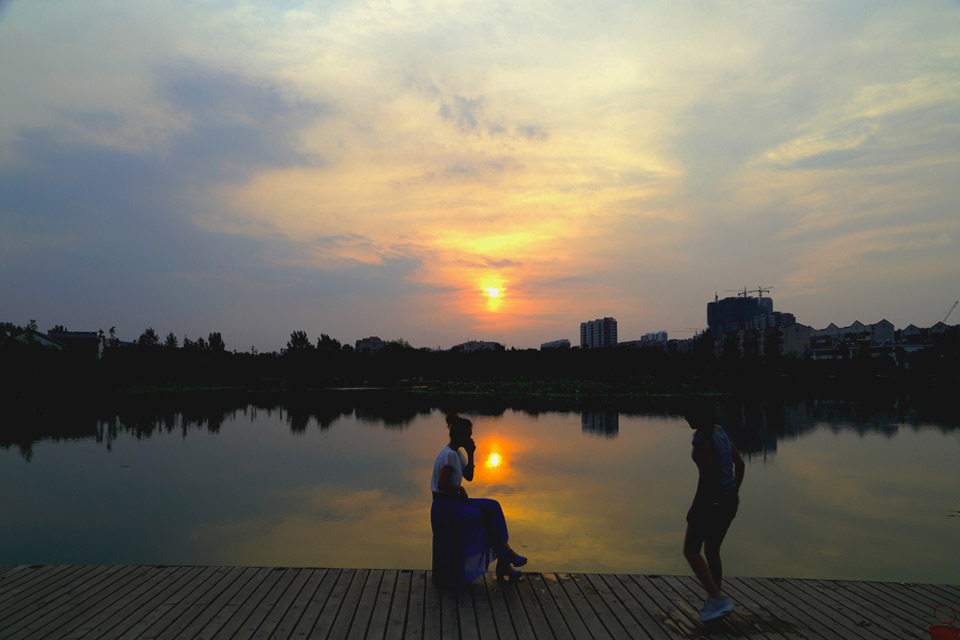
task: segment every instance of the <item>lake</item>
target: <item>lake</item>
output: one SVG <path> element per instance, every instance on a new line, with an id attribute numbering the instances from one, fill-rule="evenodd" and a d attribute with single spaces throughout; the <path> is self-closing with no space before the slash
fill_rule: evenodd
<path id="1" fill-rule="evenodd" d="M 276 397 L 204 395 L 135 398 L 113 409 L 66 411 L 12 420 L 0 441 L 0 493 L 4 511 L 0 526 L 0 564 L 107 563 L 419 568 L 430 567 L 429 480 L 434 458 L 447 441 L 444 412 L 453 409 L 472 419 L 478 449 L 475 481 L 467 485 L 471 496 L 496 498 L 502 503 L 515 549 L 531 558 L 529 570 L 689 574 L 681 550 L 686 515 L 698 476 L 690 455 L 691 432 L 675 407 L 618 407 L 615 402 L 592 406 L 481 399 L 434 401 L 411 394 L 365 391 Z M 724 544 L 724 567 L 730 575 L 959 583 L 960 575 L 960 426 L 907 411 L 892 401 L 876 408 L 826 401 L 747 403 L 727 400 L 720 415 L 748 463 L 739 513 Z"/>

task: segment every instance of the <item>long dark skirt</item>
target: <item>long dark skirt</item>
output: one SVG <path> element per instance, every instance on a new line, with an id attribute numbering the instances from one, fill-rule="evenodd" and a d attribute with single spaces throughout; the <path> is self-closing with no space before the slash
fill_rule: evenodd
<path id="1" fill-rule="evenodd" d="M 431 510 L 431 523 L 433 535 L 433 580 L 437 585 L 452 587 L 470 583 L 484 574 L 496 556 L 496 550 L 501 549 L 508 539 L 506 524 L 501 507 L 495 499 L 476 499 L 434 498 Z"/>

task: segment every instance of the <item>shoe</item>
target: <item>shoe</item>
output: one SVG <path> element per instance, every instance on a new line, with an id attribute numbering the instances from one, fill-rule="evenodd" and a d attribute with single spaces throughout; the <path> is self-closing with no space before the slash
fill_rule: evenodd
<path id="1" fill-rule="evenodd" d="M 528 558 L 517 554 L 513 549 L 508 549 L 508 550 L 497 555 L 498 557 L 505 560 L 510 564 L 516 567 L 521 567 L 528 563 Z"/>
<path id="2" fill-rule="evenodd" d="M 735 608 L 728 598 L 724 597 L 719 599 L 708 598 L 708 599 L 701 608 L 699 618 L 700 622 L 706 622 L 718 619 L 730 614 Z"/>
<path id="3" fill-rule="evenodd" d="M 511 567 L 509 562 L 506 558 L 502 557 L 497 561 L 496 572 L 496 579 L 502 583 L 514 583 L 520 580 L 521 572 Z"/>

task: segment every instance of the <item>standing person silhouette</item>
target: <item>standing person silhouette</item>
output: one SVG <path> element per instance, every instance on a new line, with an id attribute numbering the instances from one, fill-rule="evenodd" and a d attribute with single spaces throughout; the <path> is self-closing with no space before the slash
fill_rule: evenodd
<path id="1" fill-rule="evenodd" d="M 708 598 L 700 610 L 699 621 L 706 622 L 726 616 L 733 611 L 733 604 L 722 594 L 722 568 L 720 548 L 729 527 L 737 512 L 739 503 L 738 492 L 744 477 L 745 465 L 741 455 L 723 428 L 716 424 L 713 402 L 700 402 L 690 405 L 683 416 L 694 430 L 692 457 L 698 468 L 699 476 L 696 493 L 686 516 L 687 526 L 683 549 L 684 556 L 706 590 Z M 702 546 L 704 555 L 700 553 Z"/>
<path id="2" fill-rule="evenodd" d="M 433 535 L 433 581 L 440 586 L 459 586 L 471 582 L 485 573 L 493 558 L 497 558 L 496 578 L 502 582 L 518 580 L 521 572 L 510 566 L 524 566 L 528 559 L 517 554 L 509 547 L 507 529 L 501 506 L 496 500 L 468 497 L 462 481 L 472 481 L 474 474 L 474 455 L 476 446 L 472 438 L 472 421 L 451 413 L 446 419 L 450 435 L 449 442 L 436 458 L 431 481 L 433 500 L 431 511 L 431 524 Z M 466 452 L 466 458 L 460 451 L 461 446 Z"/>

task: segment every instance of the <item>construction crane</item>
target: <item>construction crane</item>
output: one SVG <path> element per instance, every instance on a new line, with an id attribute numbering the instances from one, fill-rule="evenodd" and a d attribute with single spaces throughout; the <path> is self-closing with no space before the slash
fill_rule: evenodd
<path id="1" fill-rule="evenodd" d="M 955 301 L 948 311 L 944 317 L 942 321 L 945 325 L 947 321 L 960 302 L 960 300 L 956 301 Z"/>
<path id="2" fill-rule="evenodd" d="M 738 294 L 738 297 L 749 297 L 749 293 L 755 291 L 758 293 L 758 297 L 762 298 L 764 292 L 769 293 L 773 286 L 766 287 L 762 286 L 759 286 L 755 289 L 747 289 L 745 286 L 742 291 L 740 290 L 724 290 L 724 292 L 733 292 Z"/>

